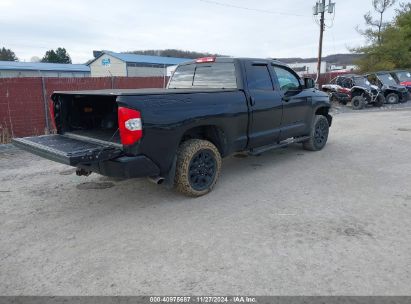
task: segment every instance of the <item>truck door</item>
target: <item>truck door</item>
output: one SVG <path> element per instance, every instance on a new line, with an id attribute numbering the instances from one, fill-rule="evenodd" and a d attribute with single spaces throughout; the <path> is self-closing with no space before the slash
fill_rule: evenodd
<path id="1" fill-rule="evenodd" d="M 279 138 L 282 140 L 297 136 L 308 135 L 311 118 L 311 99 L 310 90 L 306 90 L 300 81 L 300 79 L 292 70 L 282 66 L 272 65 L 274 72 L 276 76 L 274 80 L 282 96 L 283 112 L 281 131 Z"/>
<path id="2" fill-rule="evenodd" d="M 245 67 L 247 84 L 249 95 L 250 116 L 249 131 L 249 148 L 252 148 L 276 143 L 279 137 L 282 117 L 282 97 L 280 92 L 274 90 L 271 73 L 267 63 L 246 62 Z"/>

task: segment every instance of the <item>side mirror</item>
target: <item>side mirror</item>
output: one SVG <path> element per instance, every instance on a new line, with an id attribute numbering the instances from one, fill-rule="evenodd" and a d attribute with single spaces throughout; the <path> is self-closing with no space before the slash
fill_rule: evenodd
<path id="1" fill-rule="evenodd" d="M 306 89 L 316 88 L 315 87 L 315 81 L 311 78 L 308 77 L 304 78 L 304 85 Z"/>

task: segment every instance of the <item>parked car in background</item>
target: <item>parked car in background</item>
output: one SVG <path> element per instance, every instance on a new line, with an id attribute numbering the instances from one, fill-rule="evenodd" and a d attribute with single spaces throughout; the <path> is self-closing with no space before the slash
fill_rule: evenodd
<path id="1" fill-rule="evenodd" d="M 367 78 L 371 84 L 378 86 L 381 90 L 385 98 L 387 104 L 394 104 L 400 102 L 406 102 L 408 99 L 408 91 L 406 87 L 398 84 L 394 77 L 392 76 L 390 72 L 384 72 L 379 72 L 373 73 L 366 75 Z"/>
<path id="2" fill-rule="evenodd" d="M 396 71 L 391 71 L 390 74 L 394 77 L 398 84 L 399 84 L 406 87 L 408 90 L 410 94 L 411 92 L 411 73 L 410 71 L 402 70 L 394 70 Z"/>
<path id="3" fill-rule="evenodd" d="M 330 84 L 321 86 L 323 90 L 329 93 L 331 101 L 338 101 L 344 104 L 350 101 L 353 109 L 358 110 L 364 108 L 368 104 L 378 107 L 380 107 L 385 103 L 385 99 L 381 91 L 378 86 L 373 85 L 363 76 L 355 74 L 348 74 L 339 76 L 332 80 Z"/>

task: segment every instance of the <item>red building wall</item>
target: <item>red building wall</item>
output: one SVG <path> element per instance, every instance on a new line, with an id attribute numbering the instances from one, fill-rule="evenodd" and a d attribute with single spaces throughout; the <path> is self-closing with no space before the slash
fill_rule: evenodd
<path id="1" fill-rule="evenodd" d="M 0 78 L 0 134 L 7 134 L 11 137 L 18 137 L 43 134 L 46 132 L 46 117 L 44 97 L 47 99 L 47 105 L 51 101 L 50 96 L 55 91 L 91 90 L 92 89 L 111 89 L 109 88 L 122 89 L 155 88 L 162 88 L 165 82 L 162 77 L 134 77 L 74 78 L 39 78 Z"/>

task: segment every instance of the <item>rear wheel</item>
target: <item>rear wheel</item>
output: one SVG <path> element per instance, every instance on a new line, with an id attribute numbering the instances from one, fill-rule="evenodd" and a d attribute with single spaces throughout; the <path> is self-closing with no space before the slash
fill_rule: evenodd
<path id="1" fill-rule="evenodd" d="M 316 115 L 313 122 L 312 127 L 310 134 L 310 139 L 304 142 L 303 143 L 303 148 L 307 150 L 313 151 L 317 151 L 323 149 L 326 144 L 328 139 L 329 129 L 329 125 L 328 121 L 326 117 L 321 115 Z"/>
<path id="2" fill-rule="evenodd" d="M 210 142 L 206 140 L 192 139 L 182 143 L 179 148 L 177 154 L 177 159 L 175 180 L 176 190 L 186 195 L 196 197 L 204 195 L 211 191 L 215 185 L 220 174 L 221 168 L 221 156 L 217 148 Z"/>
<path id="3" fill-rule="evenodd" d="M 399 98 L 398 94 L 395 93 L 391 93 L 387 95 L 385 99 L 388 104 L 395 104 L 399 102 Z"/>
<path id="4" fill-rule="evenodd" d="M 385 101 L 385 99 L 383 95 L 381 94 L 379 94 L 376 99 L 373 105 L 376 107 L 380 107 L 384 105 Z"/>
<path id="5" fill-rule="evenodd" d="M 360 110 L 364 108 L 365 104 L 366 103 L 364 98 L 361 96 L 356 96 L 352 98 L 351 103 L 353 109 L 356 110 Z"/>

